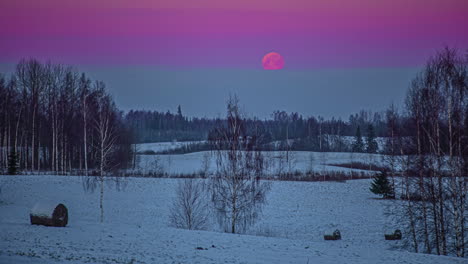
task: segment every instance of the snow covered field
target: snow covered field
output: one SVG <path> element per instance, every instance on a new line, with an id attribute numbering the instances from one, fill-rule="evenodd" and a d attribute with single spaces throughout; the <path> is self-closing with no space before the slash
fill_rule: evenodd
<path id="1" fill-rule="evenodd" d="M 166 142 L 146 143 L 136 144 L 137 152 L 142 153 L 150 151 L 155 152 L 155 153 L 165 151 L 177 149 L 188 145 L 200 143 L 202 143 L 205 141 L 187 141 L 181 142 L 175 141 L 173 142 Z"/>
<path id="2" fill-rule="evenodd" d="M 110 184 L 106 186 L 104 197 L 105 223 L 99 223 L 99 194 L 83 192 L 81 178 L 73 176 L 0 176 L 2 188 L 0 208 L 0 263 L 237 263 L 425 263 L 466 263 L 466 259 L 461 259 L 413 253 L 392 249 L 397 242 L 384 240 L 382 235 L 395 229 L 387 222 L 383 212 L 383 204 L 389 201 L 377 200 L 369 191 L 369 180 L 356 180 L 345 183 L 327 182 L 272 182 L 272 188 L 262 218 L 246 235 L 235 235 L 209 231 L 190 231 L 170 228 L 168 219 L 169 211 L 178 179 L 129 178 L 124 191 L 116 191 Z M 29 224 L 29 211 L 38 200 L 63 202 L 69 209 L 69 225 L 64 228 L 33 226 Z M 341 230 L 343 241 L 323 241 L 323 234 L 332 232 L 337 228 Z"/>
<path id="3" fill-rule="evenodd" d="M 328 164 L 339 164 L 359 161 L 365 163 L 382 164 L 382 155 L 378 154 L 354 153 L 332 152 L 319 152 L 297 151 L 291 151 L 289 154 L 293 170 L 297 170 L 303 172 L 310 170 L 311 168 L 315 171 L 349 171 L 350 169 L 335 166 L 325 165 Z M 208 156 L 209 164 L 209 170 L 213 171 L 215 168 L 215 156 L 208 151 L 185 154 L 169 155 L 137 155 L 138 163 L 138 169 L 145 173 L 156 170 L 158 167 L 168 174 L 187 174 L 196 173 L 203 169 L 203 160 Z M 277 172 L 279 159 L 281 152 L 264 152 L 265 159 L 271 164 L 267 169 L 267 173 L 273 174 Z M 287 166 L 285 163 L 283 166 Z"/>

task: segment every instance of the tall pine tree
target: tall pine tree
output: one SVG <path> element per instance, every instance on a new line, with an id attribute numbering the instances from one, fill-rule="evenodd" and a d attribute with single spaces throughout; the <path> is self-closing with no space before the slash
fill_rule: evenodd
<path id="1" fill-rule="evenodd" d="M 180 117 L 184 116 L 182 114 L 181 105 L 178 105 L 177 111 L 177 115 Z"/>

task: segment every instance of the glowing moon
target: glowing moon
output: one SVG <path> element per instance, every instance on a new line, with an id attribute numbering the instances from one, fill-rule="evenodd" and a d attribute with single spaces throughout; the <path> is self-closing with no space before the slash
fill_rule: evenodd
<path id="1" fill-rule="evenodd" d="M 274 52 L 270 52 L 263 57 L 262 62 L 264 69 L 269 70 L 278 70 L 283 68 L 284 64 L 284 60 L 282 56 L 278 53 Z"/>

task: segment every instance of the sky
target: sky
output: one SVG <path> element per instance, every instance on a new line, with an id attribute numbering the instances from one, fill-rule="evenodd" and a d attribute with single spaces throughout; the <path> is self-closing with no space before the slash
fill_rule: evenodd
<path id="1" fill-rule="evenodd" d="M 401 102 L 410 81 L 431 55 L 445 46 L 468 50 L 468 1 L 464 0 L 279 0 L 200 0 L 196 1 L 168 0 L 86 0 L 79 1 L 63 0 L 3 0 L 0 4 L 1 13 L 0 20 L 0 70 L 9 71 L 22 58 L 36 58 L 40 60 L 73 65 L 96 79 L 105 81 L 119 106 L 124 110 L 133 109 L 175 110 L 180 103 L 185 113 L 192 116 L 215 116 L 224 113 L 224 103 L 230 93 L 237 93 L 246 111 L 260 117 L 266 117 L 274 110 L 298 111 L 306 115 L 340 116 L 345 117 L 362 109 L 381 110 L 392 102 Z M 262 57 L 269 52 L 279 52 L 285 60 L 282 70 L 267 71 L 262 68 Z"/>

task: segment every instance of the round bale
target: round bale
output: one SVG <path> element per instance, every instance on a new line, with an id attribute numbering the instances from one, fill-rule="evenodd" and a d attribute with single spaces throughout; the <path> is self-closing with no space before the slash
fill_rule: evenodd
<path id="1" fill-rule="evenodd" d="M 41 202 L 36 204 L 32 209 L 30 213 L 30 218 L 31 224 L 36 225 L 40 225 L 60 227 L 65 227 L 68 223 L 68 211 L 64 204 L 54 204 Z"/>

